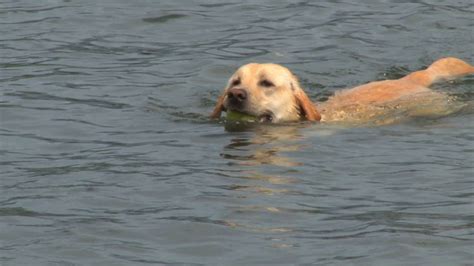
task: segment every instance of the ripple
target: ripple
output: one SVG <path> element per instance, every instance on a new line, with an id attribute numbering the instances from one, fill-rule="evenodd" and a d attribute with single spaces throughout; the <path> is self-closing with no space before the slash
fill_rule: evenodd
<path id="1" fill-rule="evenodd" d="M 19 24 L 28 24 L 39 23 L 49 21 L 57 21 L 61 19 L 60 17 L 49 17 L 40 19 L 33 20 L 29 20 L 14 22 L 4 22 L 0 23 L 1 24 L 5 25 L 14 24 L 12 25 Z"/>
<path id="2" fill-rule="evenodd" d="M 62 9 L 70 6 L 53 6 L 49 7 L 35 6 L 25 7 L 23 4 L 19 6 L 9 6 L 0 11 L 0 14 L 5 13 L 38 13 L 46 11 L 50 11 L 58 9 Z"/>
<path id="3" fill-rule="evenodd" d="M 0 208 L 0 217 L 3 216 L 17 216 L 38 217 L 70 217 L 71 215 L 62 214 L 46 213 L 42 213 L 29 210 L 19 207 L 14 207 L 12 208 Z"/>
<path id="4" fill-rule="evenodd" d="M 18 97 L 22 99 L 35 100 L 43 100 L 60 101 L 69 103 L 74 104 L 83 104 L 91 106 L 107 108 L 112 109 L 122 109 L 132 107 L 129 105 L 124 103 L 120 103 L 103 100 L 93 99 L 81 99 L 66 97 L 62 97 L 40 92 L 26 91 L 17 91 L 3 94 L 6 96 L 11 96 Z"/>
<path id="5" fill-rule="evenodd" d="M 165 23 L 169 21 L 178 19 L 182 18 L 187 17 L 187 15 L 181 14 L 167 14 L 169 15 L 165 15 L 156 17 L 152 17 L 141 19 L 145 22 L 150 23 Z"/>

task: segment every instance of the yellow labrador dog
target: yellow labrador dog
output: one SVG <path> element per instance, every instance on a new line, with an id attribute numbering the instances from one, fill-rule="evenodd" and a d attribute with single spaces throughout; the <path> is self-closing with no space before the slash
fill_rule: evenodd
<path id="1" fill-rule="evenodd" d="M 446 95 L 429 89 L 430 85 L 438 81 L 453 79 L 460 76 L 474 73 L 474 67 L 458 58 L 441 58 L 424 70 L 414 72 L 400 79 L 371 82 L 354 88 L 337 92 L 325 102 L 313 103 L 302 89 L 296 77 L 285 67 L 275 64 L 261 64 L 253 63 L 242 66 L 231 76 L 223 93 L 219 98 L 211 116 L 213 118 L 219 118 L 222 111 L 236 111 L 256 117 L 259 122 L 287 122 L 304 120 L 328 122 L 346 121 L 351 122 L 361 122 L 368 121 L 381 114 L 388 114 L 386 110 L 408 109 L 422 105 L 429 105 L 432 113 L 441 112 L 436 106 L 448 102 Z M 426 113 L 425 109 L 420 113 Z"/>

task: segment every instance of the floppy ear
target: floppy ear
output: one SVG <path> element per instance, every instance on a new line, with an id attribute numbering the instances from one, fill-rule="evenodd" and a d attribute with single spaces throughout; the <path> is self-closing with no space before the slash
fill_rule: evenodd
<path id="1" fill-rule="evenodd" d="M 210 118 L 215 119 L 216 119 L 220 118 L 222 110 L 223 111 L 225 111 L 225 109 L 223 105 L 225 96 L 225 93 L 223 93 L 218 99 L 213 111 L 210 116 Z"/>
<path id="2" fill-rule="evenodd" d="M 309 98 L 304 91 L 300 88 L 298 84 L 294 85 L 293 83 L 292 85 L 293 90 L 294 88 L 294 93 L 297 105 L 300 110 L 301 116 L 308 120 L 309 121 L 320 121 L 321 117 L 314 104 Z"/>

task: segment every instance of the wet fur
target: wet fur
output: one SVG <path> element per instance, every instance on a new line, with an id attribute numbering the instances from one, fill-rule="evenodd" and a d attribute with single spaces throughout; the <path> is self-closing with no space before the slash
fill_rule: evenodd
<path id="1" fill-rule="evenodd" d="M 285 67 L 275 64 L 259 64 L 253 63 L 242 66 L 232 75 L 223 93 L 219 98 L 211 115 L 212 118 L 219 118 L 223 111 L 231 110 L 245 113 L 257 117 L 272 116 L 271 122 L 286 122 L 304 120 L 329 122 L 359 120 L 368 120 L 373 117 L 375 107 L 388 106 L 394 102 L 404 102 L 411 104 L 418 100 L 420 103 L 428 99 L 437 99 L 446 98 L 444 94 L 435 92 L 429 89 L 430 84 L 443 80 L 449 80 L 465 75 L 474 73 L 474 67 L 459 59 L 450 57 L 440 59 L 424 70 L 414 72 L 402 78 L 395 80 L 388 80 L 372 82 L 350 89 L 339 91 L 325 102 L 319 103 L 313 103 L 302 89 L 296 77 Z M 245 90 L 247 97 L 238 107 L 229 100 L 229 93 L 231 89 Z M 421 95 L 425 97 L 417 97 Z"/>

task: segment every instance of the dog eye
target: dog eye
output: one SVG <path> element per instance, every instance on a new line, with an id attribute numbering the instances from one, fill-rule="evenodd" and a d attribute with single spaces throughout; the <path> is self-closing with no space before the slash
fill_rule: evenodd
<path id="1" fill-rule="evenodd" d="M 273 87 L 274 85 L 273 83 L 267 80 L 264 80 L 260 81 L 259 85 L 263 87 Z"/>
<path id="2" fill-rule="evenodd" d="M 241 82 L 240 79 L 235 79 L 237 80 L 232 81 L 231 86 L 235 86 L 240 85 Z"/>

